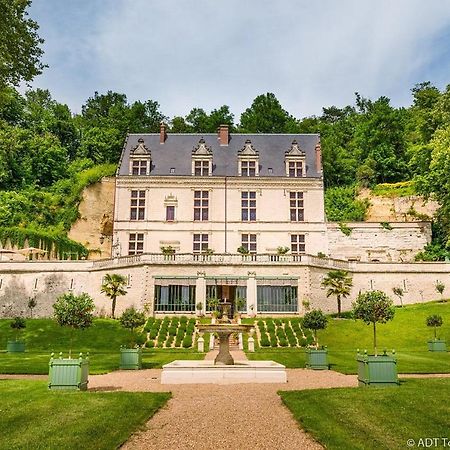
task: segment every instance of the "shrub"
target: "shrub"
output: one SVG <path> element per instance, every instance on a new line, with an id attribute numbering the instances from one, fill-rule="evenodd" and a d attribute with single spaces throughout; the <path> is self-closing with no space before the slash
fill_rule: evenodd
<path id="1" fill-rule="evenodd" d="M 168 330 L 169 334 L 169 336 L 175 336 L 177 333 L 177 328 L 172 325 L 171 325 Z"/>
<path id="2" fill-rule="evenodd" d="M 150 317 L 147 321 L 146 325 L 145 325 L 144 329 L 146 332 L 150 332 L 154 323 L 155 319 L 152 317 Z"/>
<path id="3" fill-rule="evenodd" d="M 260 345 L 263 347 L 268 347 L 270 346 L 270 342 L 266 335 L 262 333 L 260 341 Z"/>
<path id="4" fill-rule="evenodd" d="M 137 337 L 134 332 L 136 328 L 142 326 L 145 322 L 145 318 L 144 313 L 137 311 L 133 306 L 126 309 L 121 316 L 119 320 L 121 325 L 126 329 L 130 330 L 130 346 L 133 347 L 136 345 L 139 345 L 137 341 Z M 144 340 L 141 345 L 146 341 L 146 335 Z"/>
<path id="5" fill-rule="evenodd" d="M 135 341 L 136 345 L 141 346 L 145 344 L 147 340 L 147 338 L 146 334 L 142 333 L 138 333 L 136 336 Z"/>
<path id="6" fill-rule="evenodd" d="M 155 344 L 154 341 L 150 340 L 146 342 L 145 345 L 148 348 L 154 348 Z"/>
<path id="7" fill-rule="evenodd" d="M 174 340 L 174 336 L 169 336 L 165 343 L 165 347 L 171 347 Z"/>
<path id="8" fill-rule="evenodd" d="M 17 341 L 21 330 L 26 328 L 26 323 L 24 318 L 17 316 L 16 315 L 10 325 L 10 326 L 14 331 L 15 329 L 15 340 Z"/>
<path id="9" fill-rule="evenodd" d="M 180 320 L 180 324 L 186 324 L 188 322 L 188 318 L 185 316 L 181 316 Z"/>
<path id="10" fill-rule="evenodd" d="M 188 348 L 192 346 L 192 336 L 185 336 L 185 338 L 183 340 L 182 344 L 184 348 Z"/>
<path id="11" fill-rule="evenodd" d="M 303 337 L 299 338 L 299 345 L 302 347 L 306 347 L 308 344 L 307 339 Z"/>
<path id="12" fill-rule="evenodd" d="M 286 339 L 285 338 L 281 338 L 280 340 L 279 338 L 279 343 L 281 347 L 287 347 L 288 345 L 288 343 Z"/>

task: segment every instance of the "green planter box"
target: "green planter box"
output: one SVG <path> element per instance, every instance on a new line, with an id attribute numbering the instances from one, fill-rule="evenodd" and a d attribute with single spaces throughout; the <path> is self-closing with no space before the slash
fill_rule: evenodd
<path id="1" fill-rule="evenodd" d="M 435 339 L 437 340 L 432 340 L 428 341 L 428 350 L 434 352 L 446 352 L 447 350 L 446 345 L 446 341 L 442 339 Z"/>
<path id="2" fill-rule="evenodd" d="M 54 358 L 52 353 L 49 365 L 49 389 L 54 390 L 87 390 L 89 367 L 89 359 L 87 356 L 83 358 L 82 354 L 80 354 L 79 358 L 62 358 L 60 353 L 60 358 Z"/>
<path id="3" fill-rule="evenodd" d="M 374 356 L 366 353 L 357 355 L 358 369 L 358 382 L 359 386 L 398 386 L 399 384 L 397 372 L 397 362 L 394 351 L 392 356 L 388 355 L 385 350 L 382 355 Z"/>
<path id="4" fill-rule="evenodd" d="M 138 370 L 142 368 L 142 348 L 131 348 L 133 349 L 125 348 L 121 348 L 121 354 L 120 369 L 133 370 Z"/>
<path id="5" fill-rule="evenodd" d="M 306 368 L 317 370 L 329 370 L 328 357 L 328 352 L 326 347 L 323 347 L 323 349 L 311 349 L 313 348 L 306 349 Z"/>
<path id="6" fill-rule="evenodd" d="M 20 341 L 8 341 L 7 344 L 7 352 L 10 353 L 14 353 L 25 352 L 25 343 Z"/>

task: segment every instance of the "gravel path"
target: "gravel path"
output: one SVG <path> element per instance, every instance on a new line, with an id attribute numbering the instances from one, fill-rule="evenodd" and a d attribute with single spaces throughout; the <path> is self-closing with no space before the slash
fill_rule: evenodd
<path id="1" fill-rule="evenodd" d="M 356 375 L 345 375 L 331 371 L 315 371 L 303 369 L 288 369 L 288 384 L 182 385 L 160 385 L 161 371 L 156 369 L 138 371 L 118 371 L 104 375 L 90 376 L 90 389 L 107 390 L 152 391 L 153 392 L 170 390 L 174 397 L 146 425 L 144 430 L 136 434 L 124 445 L 123 449 L 193 449 L 206 450 L 237 449 L 241 450 L 290 449 L 320 449 L 323 448 L 300 428 L 277 394 L 277 390 L 296 390 L 300 389 L 357 386 Z"/>

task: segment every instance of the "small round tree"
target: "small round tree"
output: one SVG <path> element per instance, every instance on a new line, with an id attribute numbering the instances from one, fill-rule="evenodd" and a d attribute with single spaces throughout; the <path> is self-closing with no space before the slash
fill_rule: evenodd
<path id="1" fill-rule="evenodd" d="M 306 313 L 303 318 L 302 326 L 309 329 L 313 331 L 315 347 L 318 349 L 319 345 L 317 337 L 317 331 L 326 328 L 328 320 L 321 310 L 314 309 Z"/>
<path id="2" fill-rule="evenodd" d="M 19 338 L 20 332 L 22 330 L 26 328 L 26 324 L 25 319 L 19 316 L 16 316 L 11 323 L 10 326 L 15 332 L 15 341 L 17 342 Z"/>
<path id="3" fill-rule="evenodd" d="M 94 318 L 93 313 L 95 306 L 93 300 L 87 293 L 83 293 L 77 296 L 72 293 L 65 293 L 57 298 L 57 300 L 53 305 L 55 319 L 60 326 L 66 326 L 70 328 L 69 360 L 71 358 L 73 335 L 73 331 L 76 329 L 84 329 L 90 327 Z"/>
<path id="4" fill-rule="evenodd" d="M 441 295 L 441 299 L 442 299 L 444 290 L 445 290 L 445 285 L 441 282 L 440 281 L 436 281 L 435 288 L 437 292 Z"/>
<path id="5" fill-rule="evenodd" d="M 143 325 L 146 321 L 144 313 L 136 310 L 134 306 L 133 306 L 126 309 L 123 313 L 119 320 L 122 326 L 123 327 L 130 330 L 130 347 L 133 348 L 136 346 L 136 337 L 134 333 L 135 329 Z"/>
<path id="6" fill-rule="evenodd" d="M 436 315 L 431 315 L 426 318 L 426 325 L 429 327 L 434 327 L 434 340 L 437 340 L 437 327 L 441 327 L 443 323 L 443 321 L 442 316 L 434 314 Z"/>
<path id="7" fill-rule="evenodd" d="M 30 297 L 28 301 L 27 306 L 30 311 L 30 318 L 34 317 L 33 316 L 33 309 L 37 306 L 37 302 L 35 298 L 34 297 Z"/>
<path id="8" fill-rule="evenodd" d="M 373 324 L 373 335 L 375 356 L 377 356 L 377 348 L 376 323 L 385 323 L 393 319 L 395 312 L 395 308 L 392 299 L 384 292 L 377 290 L 361 293 L 359 294 L 356 300 L 352 305 L 353 309 L 352 311 L 355 319 L 360 319 L 368 325 Z"/>
<path id="9" fill-rule="evenodd" d="M 401 306 L 402 307 L 403 307 L 402 298 L 404 294 L 404 292 L 403 288 L 399 287 L 393 287 L 392 290 L 394 294 L 395 295 L 399 298 Z"/>

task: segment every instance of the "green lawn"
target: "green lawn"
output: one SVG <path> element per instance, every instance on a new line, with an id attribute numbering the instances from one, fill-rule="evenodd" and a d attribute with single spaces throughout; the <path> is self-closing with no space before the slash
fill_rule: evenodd
<path id="1" fill-rule="evenodd" d="M 408 439 L 414 439 L 415 447 L 420 447 L 420 438 L 435 437 L 448 437 L 448 421 L 449 411 L 446 399 L 450 397 L 450 379 L 409 379 L 402 382 L 401 387 L 383 388 L 345 388 L 279 392 L 283 401 L 303 428 L 328 449 L 364 450 L 371 449 L 381 450 L 406 449 Z M 443 448 L 443 442 L 432 448 Z"/>
<path id="2" fill-rule="evenodd" d="M 437 334 L 450 344 L 450 302 L 429 302 L 431 303 L 413 305 L 402 308 L 397 308 L 394 320 L 386 324 L 377 325 L 378 348 L 396 349 L 398 360 L 398 369 L 400 373 L 450 373 L 450 353 L 427 352 L 427 341 L 433 337 L 433 331 L 425 325 L 425 318 L 431 314 L 440 314 L 444 320 L 444 324 Z M 355 358 L 357 349 L 372 351 L 372 328 L 359 321 L 355 321 L 351 319 L 330 319 L 327 329 L 318 333 L 320 343 L 329 347 L 329 360 L 332 369 L 345 373 L 356 373 L 356 365 Z M 261 348 L 252 354 L 247 352 L 248 359 L 263 360 L 270 359 L 285 365 L 290 368 L 304 367 L 305 363 L 304 349 L 274 348 Z"/>
<path id="3" fill-rule="evenodd" d="M 69 346 L 69 330 L 58 326 L 52 319 L 37 319 L 27 320 L 27 327 L 22 333 L 21 337 L 26 343 L 26 353 L 9 354 L 5 352 L 7 340 L 12 338 L 12 333 L 10 327 L 11 320 L 1 319 L 0 324 L 0 373 L 35 374 L 48 374 L 48 365 L 51 352 L 55 352 L 56 356 L 63 351 L 63 357 L 67 357 Z M 90 374 L 106 373 L 118 369 L 120 364 L 120 346 L 128 342 L 128 331 L 124 330 L 117 321 L 109 319 L 96 319 L 91 327 L 85 330 L 75 330 L 73 343 L 73 355 L 89 352 L 90 356 Z M 159 368 L 163 365 L 177 359 L 204 359 L 204 354 L 197 353 L 194 349 L 155 349 L 143 349 L 143 368 Z"/>
<path id="4" fill-rule="evenodd" d="M 2 380 L 0 384 L 1 397 L 0 450 L 27 449 L 42 450 L 63 449 L 103 449 L 108 450 L 119 447 L 161 407 L 170 399 L 170 393 L 92 392 L 79 392 L 49 391 L 45 382 L 8 380 Z"/>

